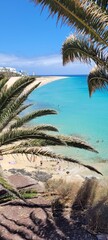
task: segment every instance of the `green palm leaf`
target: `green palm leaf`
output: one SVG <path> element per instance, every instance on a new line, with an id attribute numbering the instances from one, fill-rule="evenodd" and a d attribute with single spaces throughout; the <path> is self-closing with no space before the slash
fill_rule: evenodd
<path id="1" fill-rule="evenodd" d="M 24 201 L 26 200 L 20 195 L 20 194 L 14 186 L 11 185 L 13 184 L 10 184 L 8 180 L 3 176 L 2 169 L 0 169 L 0 173 L 1 171 L 0 176 L 0 183 L 3 187 L 5 189 L 9 192 L 8 193 L 14 197 L 16 197 Z"/>
<path id="2" fill-rule="evenodd" d="M 33 86 L 18 97 L 19 98 L 12 99 L 2 111 L 2 114 L 0 116 L 0 131 L 2 131 L 9 123 L 9 122 L 15 118 L 19 111 L 19 109 L 24 101 L 26 100 L 28 96 L 34 89 L 38 87 L 40 83 L 36 83 L 36 81 Z"/>
<path id="3" fill-rule="evenodd" d="M 5 85 L 8 81 L 8 78 L 6 78 L 2 75 L 0 75 L 0 92 L 1 90 Z"/>
<path id="4" fill-rule="evenodd" d="M 106 39 L 105 35 L 106 36 L 105 32 L 107 31 L 108 21 L 108 17 L 106 13 L 102 11 L 102 9 L 96 4 L 91 1 L 85 0 L 80 1 L 80 0 L 54 0 L 31 0 L 37 4 L 41 4 L 44 9 L 45 6 L 49 8 L 50 15 L 57 15 L 58 19 L 62 19 L 63 23 L 67 23 L 69 25 L 76 27 L 76 28 L 79 32 L 83 30 L 83 31 L 85 34 L 89 34 L 93 40 L 101 42 L 99 43 L 102 44 L 106 46 L 108 46 L 108 42 L 107 44 L 108 36 L 107 34 L 107 39 Z M 90 22 L 89 23 L 89 24 L 86 23 Z"/>
<path id="5" fill-rule="evenodd" d="M 41 132 L 35 128 L 29 129 L 30 128 L 26 129 L 20 129 L 14 130 L 14 129 L 10 131 L 5 132 L 0 135 L 0 146 L 2 147 L 4 145 L 10 144 L 14 142 L 16 142 L 20 140 L 32 139 L 36 139 L 49 140 L 55 143 L 55 145 L 61 145 L 74 147 L 78 148 L 82 148 L 86 150 L 97 152 L 94 148 L 93 148 L 87 143 L 77 138 L 72 137 L 68 137 L 60 135 L 56 136 L 52 135 L 42 132 Z"/>
<path id="6" fill-rule="evenodd" d="M 89 92 L 90 96 L 91 96 L 93 92 L 97 89 L 99 89 L 103 88 L 107 89 L 108 85 L 108 73 L 105 68 L 98 67 L 94 67 L 96 68 L 93 68 L 88 77 L 88 82 Z"/>
<path id="7" fill-rule="evenodd" d="M 72 147 L 79 148 L 87 150 L 98 153 L 97 151 L 86 142 L 79 138 L 74 137 L 70 136 L 66 136 L 62 135 L 64 136 L 60 135 L 60 137 L 58 134 L 58 138 L 61 139 L 63 140 L 61 141 L 64 141 L 67 146 Z"/>
<path id="8" fill-rule="evenodd" d="M 108 11 L 108 1 L 106 0 L 92 0 L 97 4 L 104 10 Z"/>
<path id="9" fill-rule="evenodd" d="M 63 160 L 69 162 L 77 164 L 85 167 L 89 169 L 90 170 L 102 175 L 102 173 L 98 171 L 98 170 L 93 167 L 82 163 L 77 160 L 67 157 L 63 156 L 59 154 L 56 154 L 50 151 L 47 151 L 41 148 L 30 147 L 28 148 L 17 148 L 12 151 L 12 153 L 20 153 L 31 154 L 35 155 L 48 157 L 54 159 L 60 160 L 63 161 Z"/>
<path id="10" fill-rule="evenodd" d="M 7 131 L 2 133 L 0 136 L 0 146 L 10 144 L 14 142 L 16 142 L 20 140 L 31 139 L 42 139 L 46 140 L 48 139 L 55 142 L 56 145 L 65 145 L 65 143 L 62 139 L 57 137 L 57 136 L 50 135 L 43 132 L 38 131 L 34 128 L 30 129 L 29 128 L 27 129 L 20 129 L 14 130 L 14 129 L 10 131 L 11 130 L 7 130 Z"/>
<path id="11" fill-rule="evenodd" d="M 0 94 L 0 112 L 1 114 L 3 108 L 3 111 L 6 105 L 7 107 L 7 103 L 14 99 L 15 99 L 22 93 L 26 86 L 27 86 L 31 83 L 35 81 L 35 78 L 31 77 L 33 78 L 29 77 L 28 78 L 22 77 L 24 78 L 21 78 L 15 82 L 12 86 L 8 88 L 5 85 L 4 88 L 1 89 Z"/>
<path id="12" fill-rule="evenodd" d="M 79 61 L 87 63 L 91 63 L 91 59 L 92 60 L 97 64 L 101 66 L 103 65 L 104 67 L 108 68 L 108 61 L 107 63 L 105 56 L 104 58 L 103 52 L 96 43 L 95 46 L 91 40 L 87 37 L 86 38 L 82 35 L 76 36 L 72 35 L 67 38 L 67 39 L 64 43 L 62 47 L 63 64 L 65 65 L 66 64 L 71 61 L 79 60 Z"/>
<path id="13" fill-rule="evenodd" d="M 18 119 L 18 121 L 14 123 L 11 127 L 12 128 L 20 127 L 31 120 L 33 120 L 35 118 L 47 115 L 53 114 L 57 114 L 58 113 L 54 110 L 46 109 L 41 109 L 43 110 L 38 110 L 26 115 L 27 116 L 21 117 L 23 118 Z"/>

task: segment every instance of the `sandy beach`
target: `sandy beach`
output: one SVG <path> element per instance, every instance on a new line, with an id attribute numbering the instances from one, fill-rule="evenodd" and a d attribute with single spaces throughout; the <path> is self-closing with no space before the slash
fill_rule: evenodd
<path id="1" fill-rule="evenodd" d="M 6 175 L 10 175 L 13 173 L 20 173 L 24 172 L 26 176 L 27 175 L 38 172 L 42 172 L 52 176 L 53 179 L 59 179 L 63 178 L 65 180 L 70 182 L 74 181 L 83 182 L 86 177 L 90 178 L 92 177 L 101 178 L 100 175 L 97 174 L 87 169 L 82 166 L 76 164 L 70 163 L 63 161 L 58 161 L 57 159 L 53 160 L 42 156 L 28 156 L 28 159 L 25 154 L 18 154 L 10 155 L 10 154 L 4 156 L 0 163 L 3 170 L 6 174 Z M 100 170 L 101 167 L 106 167 L 105 163 L 104 166 L 93 166 Z"/>
<path id="2" fill-rule="evenodd" d="M 40 87 L 49 83 L 55 81 L 62 79 L 66 79 L 68 77 L 64 76 L 47 76 L 43 77 L 45 76 L 39 76 L 41 77 L 36 77 L 36 83 L 39 83 L 40 82 L 39 88 Z M 7 87 L 13 86 L 11 85 L 14 84 L 17 80 L 21 78 L 22 77 L 11 77 L 8 82 L 7 85 Z"/>

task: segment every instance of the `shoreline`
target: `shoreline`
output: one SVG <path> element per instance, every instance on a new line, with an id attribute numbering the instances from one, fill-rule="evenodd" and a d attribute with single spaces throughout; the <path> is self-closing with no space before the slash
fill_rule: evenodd
<path id="1" fill-rule="evenodd" d="M 55 81 L 62 79 L 61 80 L 68 78 L 68 75 L 67 77 L 65 76 L 47 76 L 43 77 L 45 76 L 39 76 L 41 77 L 36 77 L 36 80 L 33 84 L 37 83 L 35 82 L 39 83 L 41 81 L 40 85 L 38 86 L 40 87 L 47 84 L 52 82 Z M 8 84 L 6 84 L 8 88 L 12 86 L 12 84 L 14 84 L 17 80 L 21 78 L 20 76 L 18 77 L 11 77 L 7 83 Z M 31 85 L 29 86 L 34 86 L 32 85 Z"/>
<path id="2" fill-rule="evenodd" d="M 63 76 L 48 76 L 46 77 L 42 76 L 36 79 L 39 83 L 41 79 L 41 81 L 42 81 L 39 86 L 40 87 L 47 84 L 55 81 L 62 80 L 67 78 L 69 77 Z"/>

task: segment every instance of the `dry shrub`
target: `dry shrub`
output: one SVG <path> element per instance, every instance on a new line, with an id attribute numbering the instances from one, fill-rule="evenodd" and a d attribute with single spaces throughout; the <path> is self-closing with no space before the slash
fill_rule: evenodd
<path id="1" fill-rule="evenodd" d="M 90 226 L 93 225 L 93 222 L 101 222 L 97 225 L 101 226 L 100 225 L 102 226 L 101 221 L 103 221 L 103 228 L 107 229 L 108 218 L 108 214 L 106 202 L 105 203 L 104 199 L 108 199 L 108 187 L 107 180 L 102 179 L 98 179 L 94 177 L 90 178 L 86 178 L 84 182 L 82 184 L 74 179 L 74 181 L 70 182 L 66 182 L 66 180 L 61 179 L 57 180 L 51 179 L 47 182 L 46 187 L 47 191 L 50 193 L 54 193 L 56 196 L 56 198 L 59 198 L 60 202 L 65 204 L 69 204 L 69 206 L 71 206 L 73 210 L 86 210 L 88 214 L 87 213 L 87 218 L 91 219 L 90 221 Z M 95 224 L 93 229 L 95 229 L 96 228 Z M 88 217 L 90 213 L 91 218 L 90 217 L 88 218 Z M 100 210 L 100 205 L 101 207 L 101 213 Z M 97 213 L 96 212 L 96 208 L 97 210 L 98 208 Z M 90 210 L 90 211 L 87 210 L 91 209 Z M 54 194 L 53 197 L 54 199 Z M 106 213 L 105 211 L 106 208 Z M 105 218 L 104 216 L 105 213 Z"/>
<path id="2" fill-rule="evenodd" d="M 93 204 L 95 197 L 96 191 L 98 184 L 98 180 L 95 178 L 89 178 L 91 179 L 86 179 L 83 184 L 81 188 L 80 188 L 78 192 L 75 200 L 72 207 L 73 209 L 77 209 L 78 210 L 87 208 Z"/>
<path id="3" fill-rule="evenodd" d="M 71 203 L 75 200 L 76 194 L 77 193 L 79 188 L 76 183 L 68 182 L 65 181 L 67 180 L 60 179 L 58 180 L 53 179 L 49 180 L 46 184 L 46 188 L 48 192 L 53 193 L 57 195 L 61 201 L 65 203 L 66 202 L 71 201 Z"/>
<path id="4" fill-rule="evenodd" d="M 76 209 L 86 209 L 87 211 L 87 220 L 89 229 L 94 232 L 108 233 L 108 180 L 103 178 L 104 179 L 100 179 L 93 178 L 89 179 L 86 179 L 84 183 L 79 191 L 76 199 L 73 205 L 73 208 Z"/>
<path id="5" fill-rule="evenodd" d="M 95 206 L 98 202 L 103 202 L 103 200 L 108 198 L 108 179 L 106 178 L 101 178 L 103 179 L 99 179 L 97 182 L 97 189 L 96 187 L 94 202 L 93 202 Z"/>
<path id="6" fill-rule="evenodd" d="M 73 208 L 82 209 L 87 209 L 87 208 L 95 206 L 98 202 L 103 201 L 103 199 L 107 198 L 108 194 L 108 180 L 106 179 L 98 179 L 94 177 L 90 178 L 86 178 L 84 182 L 78 192 L 75 200 L 73 204 Z"/>
<path id="7" fill-rule="evenodd" d="M 88 215 L 88 222 L 89 228 L 90 230 L 95 232 L 106 233 L 108 234 L 108 196 L 107 199 L 104 199 L 96 204 L 95 206 L 90 209 L 89 208 Z"/>

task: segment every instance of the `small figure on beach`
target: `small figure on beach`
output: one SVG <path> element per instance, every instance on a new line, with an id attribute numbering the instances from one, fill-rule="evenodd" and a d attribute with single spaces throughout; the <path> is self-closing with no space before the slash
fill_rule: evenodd
<path id="1" fill-rule="evenodd" d="M 43 163 L 41 159 L 40 164 L 41 167 Z"/>

